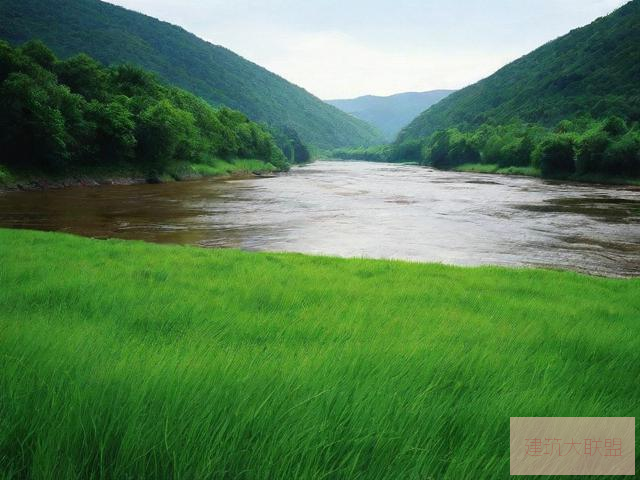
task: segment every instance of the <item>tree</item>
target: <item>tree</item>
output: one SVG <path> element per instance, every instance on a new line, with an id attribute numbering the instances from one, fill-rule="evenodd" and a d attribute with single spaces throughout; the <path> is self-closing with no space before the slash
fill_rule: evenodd
<path id="1" fill-rule="evenodd" d="M 139 159 L 148 165 L 157 167 L 177 159 L 187 161 L 194 159 L 193 150 L 191 142 L 194 133 L 193 116 L 186 112 L 175 107 L 167 100 L 163 100 L 147 108 L 139 117 L 137 130 L 138 146 L 137 150 Z"/>
<path id="2" fill-rule="evenodd" d="M 503 156 L 504 160 L 502 166 L 527 166 L 531 164 L 531 157 L 534 147 L 533 141 L 529 135 L 525 133 L 524 137 L 505 146 Z"/>
<path id="3" fill-rule="evenodd" d="M 449 168 L 469 163 L 479 163 L 481 160 L 480 154 L 478 150 L 472 142 L 466 135 L 459 134 L 457 135 L 452 135 L 449 151 L 444 165 L 435 165 L 433 166 Z"/>
<path id="4" fill-rule="evenodd" d="M 136 96 L 143 96 L 157 98 L 160 96 L 160 87 L 155 75 L 140 68 L 133 65 L 125 64 L 127 65 L 120 65 L 114 68 L 111 73 L 111 80 L 113 84 L 113 88 L 121 94 L 131 97 Z"/>
<path id="5" fill-rule="evenodd" d="M 423 147 L 423 143 L 421 139 L 412 139 L 395 145 L 393 151 L 390 156 L 390 162 L 415 162 L 424 163 Z"/>
<path id="6" fill-rule="evenodd" d="M 79 54 L 64 61 L 57 64 L 56 69 L 60 82 L 68 86 L 72 92 L 82 95 L 88 100 L 99 99 L 104 99 L 108 89 L 108 75 L 98 62 L 87 55 L 83 54 Z"/>
<path id="7" fill-rule="evenodd" d="M 41 67 L 47 70 L 52 70 L 57 60 L 53 52 L 42 42 L 38 40 L 32 40 L 22 45 L 20 49 L 21 52 L 30 58 Z"/>
<path id="8" fill-rule="evenodd" d="M 542 143 L 540 153 L 540 166 L 543 176 L 550 176 L 571 174 L 575 172 L 575 165 L 574 158 L 575 154 L 573 142 L 568 137 L 557 135 L 548 139 Z"/>
<path id="9" fill-rule="evenodd" d="M 275 139 L 277 145 L 282 151 L 289 163 L 305 163 L 309 161 L 311 157 L 309 150 L 306 145 L 304 145 L 296 131 L 292 127 L 284 126 L 286 127 L 271 129 L 271 132 Z"/>
<path id="10" fill-rule="evenodd" d="M 439 131 L 432 135 L 424 150 L 424 163 L 439 168 L 450 168 L 467 163 L 479 163 L 481 160 L 480 154 L 477 148 L 474 144 L 470 136 L 463 134 L 456 129 L 452 129 L 444 131 Z"/>
<path id="11" fill-rule="evenodd" d="M 617 116 L 611 116 L 606 119 L 603 124 L 602 130 L 612 136 L 618 136 L 623 134 L 627 132 L 627 126 L 625 120 Z"/>
<path id="12" fill-rule="evenodd" d="M 615 175 L 636 176 L 640 176 L 640 138 L 631 134 L 627 134 L 611 144 L 604 153 L 603 164 L 603 170 L 607 173 Z"/>
<path id="13" fill-rule="evenodd" d="M 95 124 L 94 139 L 99 151 L 97 160 L 107 158 L 114 162 L 124 162 L 133 160 L 137 141 L 135 137 L 135 124 L 133 116 L 126 106 L 126 97 L 107 103 L 93 101 L 88 105 L 87 118 Z"/>
<path id="14" fill-rule="evenodd" d="M 579 174 L 602 172 L 604 168 L 604 155 L 611 142 L 609 135 L 606 131 L 602 130 L 591 133 L 583 138 L 578 147 L 576 163 L 576 169 Z"/>
<path id="15" fill-rule="evenodd" d="M 423 159 L 422 164 L 429 165 L 436 167 L 440 166 L 441 167 L 445 166 L 447 163 L 448 154 L 450 149 L 450 136 L 448 131 L 443 130 L 434 133 L 425 146 L 423 150 Z"/>
<path id="16" fill-rule="evenodd" d="M 0 148 L 7 164 L 21 168 L 38 167 L 49 169 L 58 169 L 65 165 L 69 157 L 66 142 L 67 135 L 63 116 L 59 110 L 52 105 L 47 90 L 25 74 L 12 72 L 0 87 Z"/>

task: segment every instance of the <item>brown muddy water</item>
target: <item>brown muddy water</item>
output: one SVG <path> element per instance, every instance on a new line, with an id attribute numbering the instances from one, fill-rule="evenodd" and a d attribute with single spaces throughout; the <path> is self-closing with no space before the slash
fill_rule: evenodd
<path id="1" fill-rule="evenodd" d="M 214 179 L 155 185 L 109 186 L 0 194 L 0 227 L 61 231 L 99 238 L 139 239 L 154 242 L 191 244 L 206 247 L 228 247 L 265 251 L 285 251 L 353 257 L 387 258 L 466 265 L 546 266 L 608 276 L 640 276 L 640 191 L 629 188 L 559 183 L 530 178 L 435 171 L 424 167 L 369 163 L 321 161 L 272 178 L 218 180 Z"/>

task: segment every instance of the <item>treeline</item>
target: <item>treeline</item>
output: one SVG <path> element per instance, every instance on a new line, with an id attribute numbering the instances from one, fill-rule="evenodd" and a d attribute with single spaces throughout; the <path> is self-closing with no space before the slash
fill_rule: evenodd
<path id="1" fill-rule="evenodd" d="M 383 145 L 379 146 L 350 148 L 341 148 L 332 150 L 328 154 L 329 157 L 337 159 L 352 160 L 360 160 L 376 162 L 384 162 L 388 161 L 392 148 L 390 145 Z"/>
<path id="2" fill-rule="evenodd" d="M 137 67 L 129 65 L 105 67 L 87 55 L 81 54 L 61 61 L 40 41 L 31 41 L 15 49 L 5 42 L 0 42 L 0 162 L 14 169 L 38 169 L 53 172 L 100 166 L 135 165 L 139 170 L 161 172 L 176 163 L 206 164 L 218 159 L 250 158 L 267 162 L 279 169 L 286 169 L 291 161 L 308 161 L 308 152 L 294 132 L 277 132 L 280 147 L 267 127 L 249 121 L 244 114 L 227 108 L 215 109 L 203 100 L 183 90 L 160 83 L 155 76 Z"/>
<path id="3" fill-rule="evenodd" d="M 395 145 L 388 157 L 389 161 L 412 161 L 442 169 L 449 169 L 468 164 L 482 164 L 500 167 L 531 167 L 539 170 L 544 177 L 564 177 L 576 175 L 640 177 L 640 126 L 636 123 L 629 125 L 621 117 L 613 116 L 599 121 L 588 117 L 563 121 L 553 128 L 547 128 L 537 125 L 518 123 L 498 126 L 486 125 L 469 132 L 462 132 L 455 128 L 437 131 L 428 138 L 408 140 Z"/>

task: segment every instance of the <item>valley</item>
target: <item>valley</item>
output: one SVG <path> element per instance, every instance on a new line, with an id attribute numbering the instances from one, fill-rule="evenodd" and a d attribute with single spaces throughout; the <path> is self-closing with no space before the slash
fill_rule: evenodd
<path id="1" fill-rule="evenodd" d="M 528 455 L 529 445 L 513 445 L 509 419 L 516 417 L 639 417 L 640 400 L 640 0 L 603 2 L 451 2 L 344 2 L 116 0 L 122 7 L 98 0 L 0 0 L 0 479 L 250 479 L 465 480 L 511 478 L 513 459 Z M 581 473 L 607 459 L 584 456 Z M 640 457 L 627 442 L 623 460 Z M 618 478 L 615 463 L 601 478 Z"/>

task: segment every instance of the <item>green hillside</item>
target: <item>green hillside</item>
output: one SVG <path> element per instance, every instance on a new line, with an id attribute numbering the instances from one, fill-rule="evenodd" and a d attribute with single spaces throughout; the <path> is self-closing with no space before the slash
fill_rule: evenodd
<path id="1" fill-rule="evenodd" d="M 401 134 L 400 141 L 429 135 L 438 130 L 453 127 L 468 130 L 483 124 L 504 124 L 516 120 L 551 126 L 562 120 L 588 114 L 596 118 L 618 115 L 629 121 L 640 121 L 640 0 L 633 0 L 612 14 L 544 45 L 533 52 L 506 66 L 491 76 L 451 95 L 416 118 Z"/>
<path id="2" fill-rule="evenodd" d="M 426 109 L 438 102 L 452 93 L 452 90 L 435 90 L 424 92 L 407 92 L 384 97 L 368 95 L 352 99 L 327 100 L 328 103 L 354 116 L 371 124 L 380 130 L 388 141 L 394 140 L 403 127 L 407 126 L 413 119 Z"/>
<path id="3" fill-rule="evenodd" d="M 577 180 L 637 183 L 640 174 L 640 0 L 634 0 L 613 13 L 543 46 L 532 53 L 506 66 L 490 77 L 451 95 L 416 118 L 399 136 L 386 158 L 396 161 L 412 161 L 439 168 L 491 172 L 536 175 Z"/>
<path id="4" fill-rule="evenodd" d="M 133 63 L 156 73 L 164 80 L 190 91 L 216 106 L 223 105 L 242 111 L 253 120 L 264 122 L 280 128 L 294 129 L 304 141 L 320 148 L 328 148 L 374 144 L 382 141 L 381 135 L 371 126 L 342 112 L 267 70 L 244 59 L 225 48 L 211 44 L 176 26 L 118 7 L 96 0 L 0 0 L 0 37 L 14 44 L 20 44 L 33 38 L 43 40 L 62 59 L 83 51 L 105 64 L 120 63 Z"/>
<path id="5" fill-rule="evenodd" d="M 5 40 L 0 42 L 0 171 L 0 185 L 8 171 L 22 178 L 42 174 L 48 177 L 105 172 L 127 176 L 140 175 L 155 181 L 166 175 L 176 178 L 188 176 L 226 173 L 248 165 L 251 169 L 268 170 L 289 168 L 287 159 L 269 132 L 260 125 L 250 121 L 241 113 L 227 108 L 215 109 L 203 100 L 183 90 L 159 83 L 153 75 L 137 67 L 128 65 L 104 67 L 84 53 L 60 62 L 42 42 L 32 41 L 13 49 Z M 290 161 L 295 158 L 286 151 Z M 237 163 L 238 159 L 253 161 Z"/>

